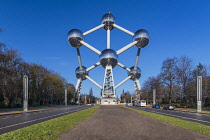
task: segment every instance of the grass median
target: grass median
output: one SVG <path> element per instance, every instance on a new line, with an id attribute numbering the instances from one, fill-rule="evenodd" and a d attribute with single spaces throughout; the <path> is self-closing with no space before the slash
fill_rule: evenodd
<path id="1" fill-rule="evenodd" d="M 30 126 L 20 129 L 13 131 L 0 135 L 0 140 L 53 140 L 59 138 L 59 134 L 63 133 L 63 132 L 67 131 L 72 128 L 78 123 L 85 119 L 89 118 L 94 115 L 97 108 L 99 108 L 99 106 L 97 106 L 77 112 L 73 113 L 60 117 L 50 120 L 40 123 Z"/>
<path id="2" fill-rule="evenodd" d="M 206 135 L 210 136 L 210 126 L 208 126 L 192 122 L 183 120 L 176 118 L 162 115 L 148 112 L 136 109 L 128 108 L 130 107 L 125 107 L 125 108 L 133 110 L 145 116 L 146 116 L 162 121 L 175 126 L 181 127 L 186 129 L 195 131 Z"/>

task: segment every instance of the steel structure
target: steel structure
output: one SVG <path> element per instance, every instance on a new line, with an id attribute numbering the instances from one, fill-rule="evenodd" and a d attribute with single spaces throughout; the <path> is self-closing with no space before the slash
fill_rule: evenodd
<path id="1" fill-rule="evenodd" d="M 116 24 L 116 20 L 114 16 L 109 12 L 102 17 L 101 24 L 98 26 L 94 28 L 83 33 L 79 30 L 77 29 L 73 29 L 68 32 L 68 41 L 71 46 L 76 48 L 79 63 L 79 67 L 78 68 L 77 67 L 75 72 L 78 79 L 76 86 L 76 91 L 78 99 L 79 99 L 80 99 L 80 93 L 82 85 L 82 81 L 87 79 L 89 80 L 101 89 L 101 103 L 105 105 L 106 99 L 113 99 L 110 104 L 115 104 L 116 98 L 116 94 L 115 92 L 117 88 L 128 80 L 130 79 L 134 81 L 135 90 L 140 92 L 141 88 L 139 81 L 140 76 L 141 78 L 141 71 L 139 67 L 138 68 L 138 63 L 140 55 L 140 50 L 146 46 L 149 42 L 149 34 L 146 30 L 142 29 L 138 30 L 134 33 Z M 84 40 L 84 36 L 88 35 L 89 34 L 101 28 L 103 28 L 106 30 L 107 34 L 107 48 L 104 50 L 102 52 L 92 46 L 86 42 Z M 115 28 L 116 28 L 132 36 L 133 38 L 133 42 L 132 42 L 127 45 L 116 51 L 112 49 L 111 50 L 110 39 L 110 32 Z M 82 65 L 82 62 L 80 54 L 80 48 L 82 45 L 86 46 L 88 48 L 99 55 L 99 62 L 87 68 Z M 130 68 L 129 68 L 118 62 L 118 56 L 122 53 L 126 51 L 128 49 L 132 47 L 132 46 L 136 46 L 138 48 L 136 56 L 136 60 L 134 66 Z M 105 68 L 104 80 L 103 85 L 104 86 L 102 86 L 89 77 L 89 71 L 95 68 L 100 65 Z M 114 81 L 113 73 L 112 69 L 117 65 L 120 66 L 128 72 L 128 77 L 115 86 Z M 78 104 L 79 103 L 81 102 L 78 100 Z M 139 94 L 139 92 L 135 93 Z"/>

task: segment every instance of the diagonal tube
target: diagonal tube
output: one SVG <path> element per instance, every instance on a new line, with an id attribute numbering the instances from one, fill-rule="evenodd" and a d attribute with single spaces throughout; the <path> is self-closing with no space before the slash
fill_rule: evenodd
<path id="1" fill-rule="evenodd" d="M 102 89 L 102 86 L 101 86 L 96 82 L 88 76 L 85 77 L 89 80 L 101 89 Z"/>
<path id="2" fill-rule="evenodd" d="M 83 36 L 85 36 L 103 27 L 104 27 L 104 24 L 102 24 L 94 28 L 83 33 Z"/>
<path id="3" fill-rule="evenodd" d="M 122 53 L 136 44 L 138 41 L 135 41 L 125 46 L 116 52 L 117 54 L 118 55 Z"/>
<path id="4" fill-rule="evenodd" d="M 81 45 L 82 44 L 91 50 L 100 55 L 101 53 L 101 52 L 87 43 L 83 41 L 80 41 Z"/>
<path id="5" fill-rule="evenodd" d="M 100 62 L 97 62 L 97 63 L 93 65 L 86 69 L 86 71 L 89 71 L 100 65 Z"/>
<path id="6" fill-rule="evenodd" d="M 122 64 L 118 62 L 117 65 L 118 65 L 129 72 L 131 71 L 131 70 Z"/>
<path id="7" fill-rule="evenodd" d="M 117 85 L 116 85 L 114 89 L 118 88 L 118 87 L 124 83 L 132 77 L 130 76 L 129 76 L 126 78 Z"/>
<path id="8" fill-rule="evenodd" d="M 134 33 L 133 33 L 128 30 L 124 28 L 119 26 L 120 25 L 114 24 L 113 25 L 114 27 L 119 29 L 120 30 L 132 36 L 134 36 Z"/>

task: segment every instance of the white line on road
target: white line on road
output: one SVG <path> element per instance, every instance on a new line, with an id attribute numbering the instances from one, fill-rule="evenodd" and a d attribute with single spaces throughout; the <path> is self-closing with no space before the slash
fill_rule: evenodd
<path id="1" fill-rule="evenodd" d="M 181 116 L 170 114 L 160 112 L 152 111 L 148 111 L 150 112 L 157 113 L 155 114 L 160 114 L 164 115 L 169 116 L 180 118 L 191 120 L 200 122 L 209 123 L 210 125 L 210 122 L 209 121 L 205 121 L 191 118 Z M 146 111 L 145 109 L 144 111 Z"/>
<path id="2" fill-rule="evenodd" d="M 18 126 L 19 125 L 28 123 L 40 120 L 53 117 L 65 114 L 70 113 L 75 111 L 79 111 L 83 109 L 76 109 L 76 110 L 65 112 L 58 114 L 54 115 L 41 118 L 33 120 L 20 123 L 7 126 L 3 127 L 0 128 L 1 129 L 10 128 L 8 127 Z M 85 107 L 85 109 L 86 109 L 86 108 Z"/>

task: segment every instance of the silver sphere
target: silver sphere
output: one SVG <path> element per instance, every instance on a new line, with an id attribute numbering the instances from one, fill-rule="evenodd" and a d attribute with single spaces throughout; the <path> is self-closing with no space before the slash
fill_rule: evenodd
<path id="1" fill-rule="evenodd" d="M 137 46 L 139 48 L 144 48 L 146 45 L 147 47 L 147 45 L 149 42 L 149 34 L 146 30 L 142 29 L 141 29 L 137 31 L 136 31 L 133 38 L 133 41 L 138 41 L 138 43 L 134 46 Z"/>
<path id="2" fill-rule="evenodd" d="M 81 67 L 77 67 L 75 71 L 76 76 L 79 80 L 80 77 L 83 81 L 84 80 L 86 79 L 86 76 L 88 76 L 88 72 L 86 71 L 86 67 L 82 66 L 82 69 L 79 68 Z"/>
<path id="3" fill-rule="evenodd" d="M 139 79 L 141 76 L 141 71 L 139 67 L 138 66 L 136 70 L 134 70 L 134 66 L 129 69 L 132 71 L 128 72 L 128 76 L 131 76 L 130 80 L 131 79 L 132 80 Z"/>
<path id="4" fill-rule="evenodd" d="M 102 51 L 100 57 L 99 55 L 100 63 L 104 68 L 109 65 L 111 65 L 113 69 L 117 64 L 118 62 L 118 55 L 115 53 L 117 52 L 111 49 L 106 49 Z"/>
<path id="5" fill-rule="evenodd" d="M 104 29 L 106 30 L 110 30 L 114 29 L 113 25 L 116 21 L 114 16 L 109 12 L 103 16 L 102 19 L 102 24 L 104 24 Z"/>
<path id="6" fill-rule="evenodd" d="M 84 39 L 83 33 L 79 30 L 77 29 L 73 29 L 69 31 L 68 34 L 68 41 L 70 45 L 76 48 L 78 48 L 82 46 L 83 45 L 79 42 L 81 41 L 85 40 Z"/>

